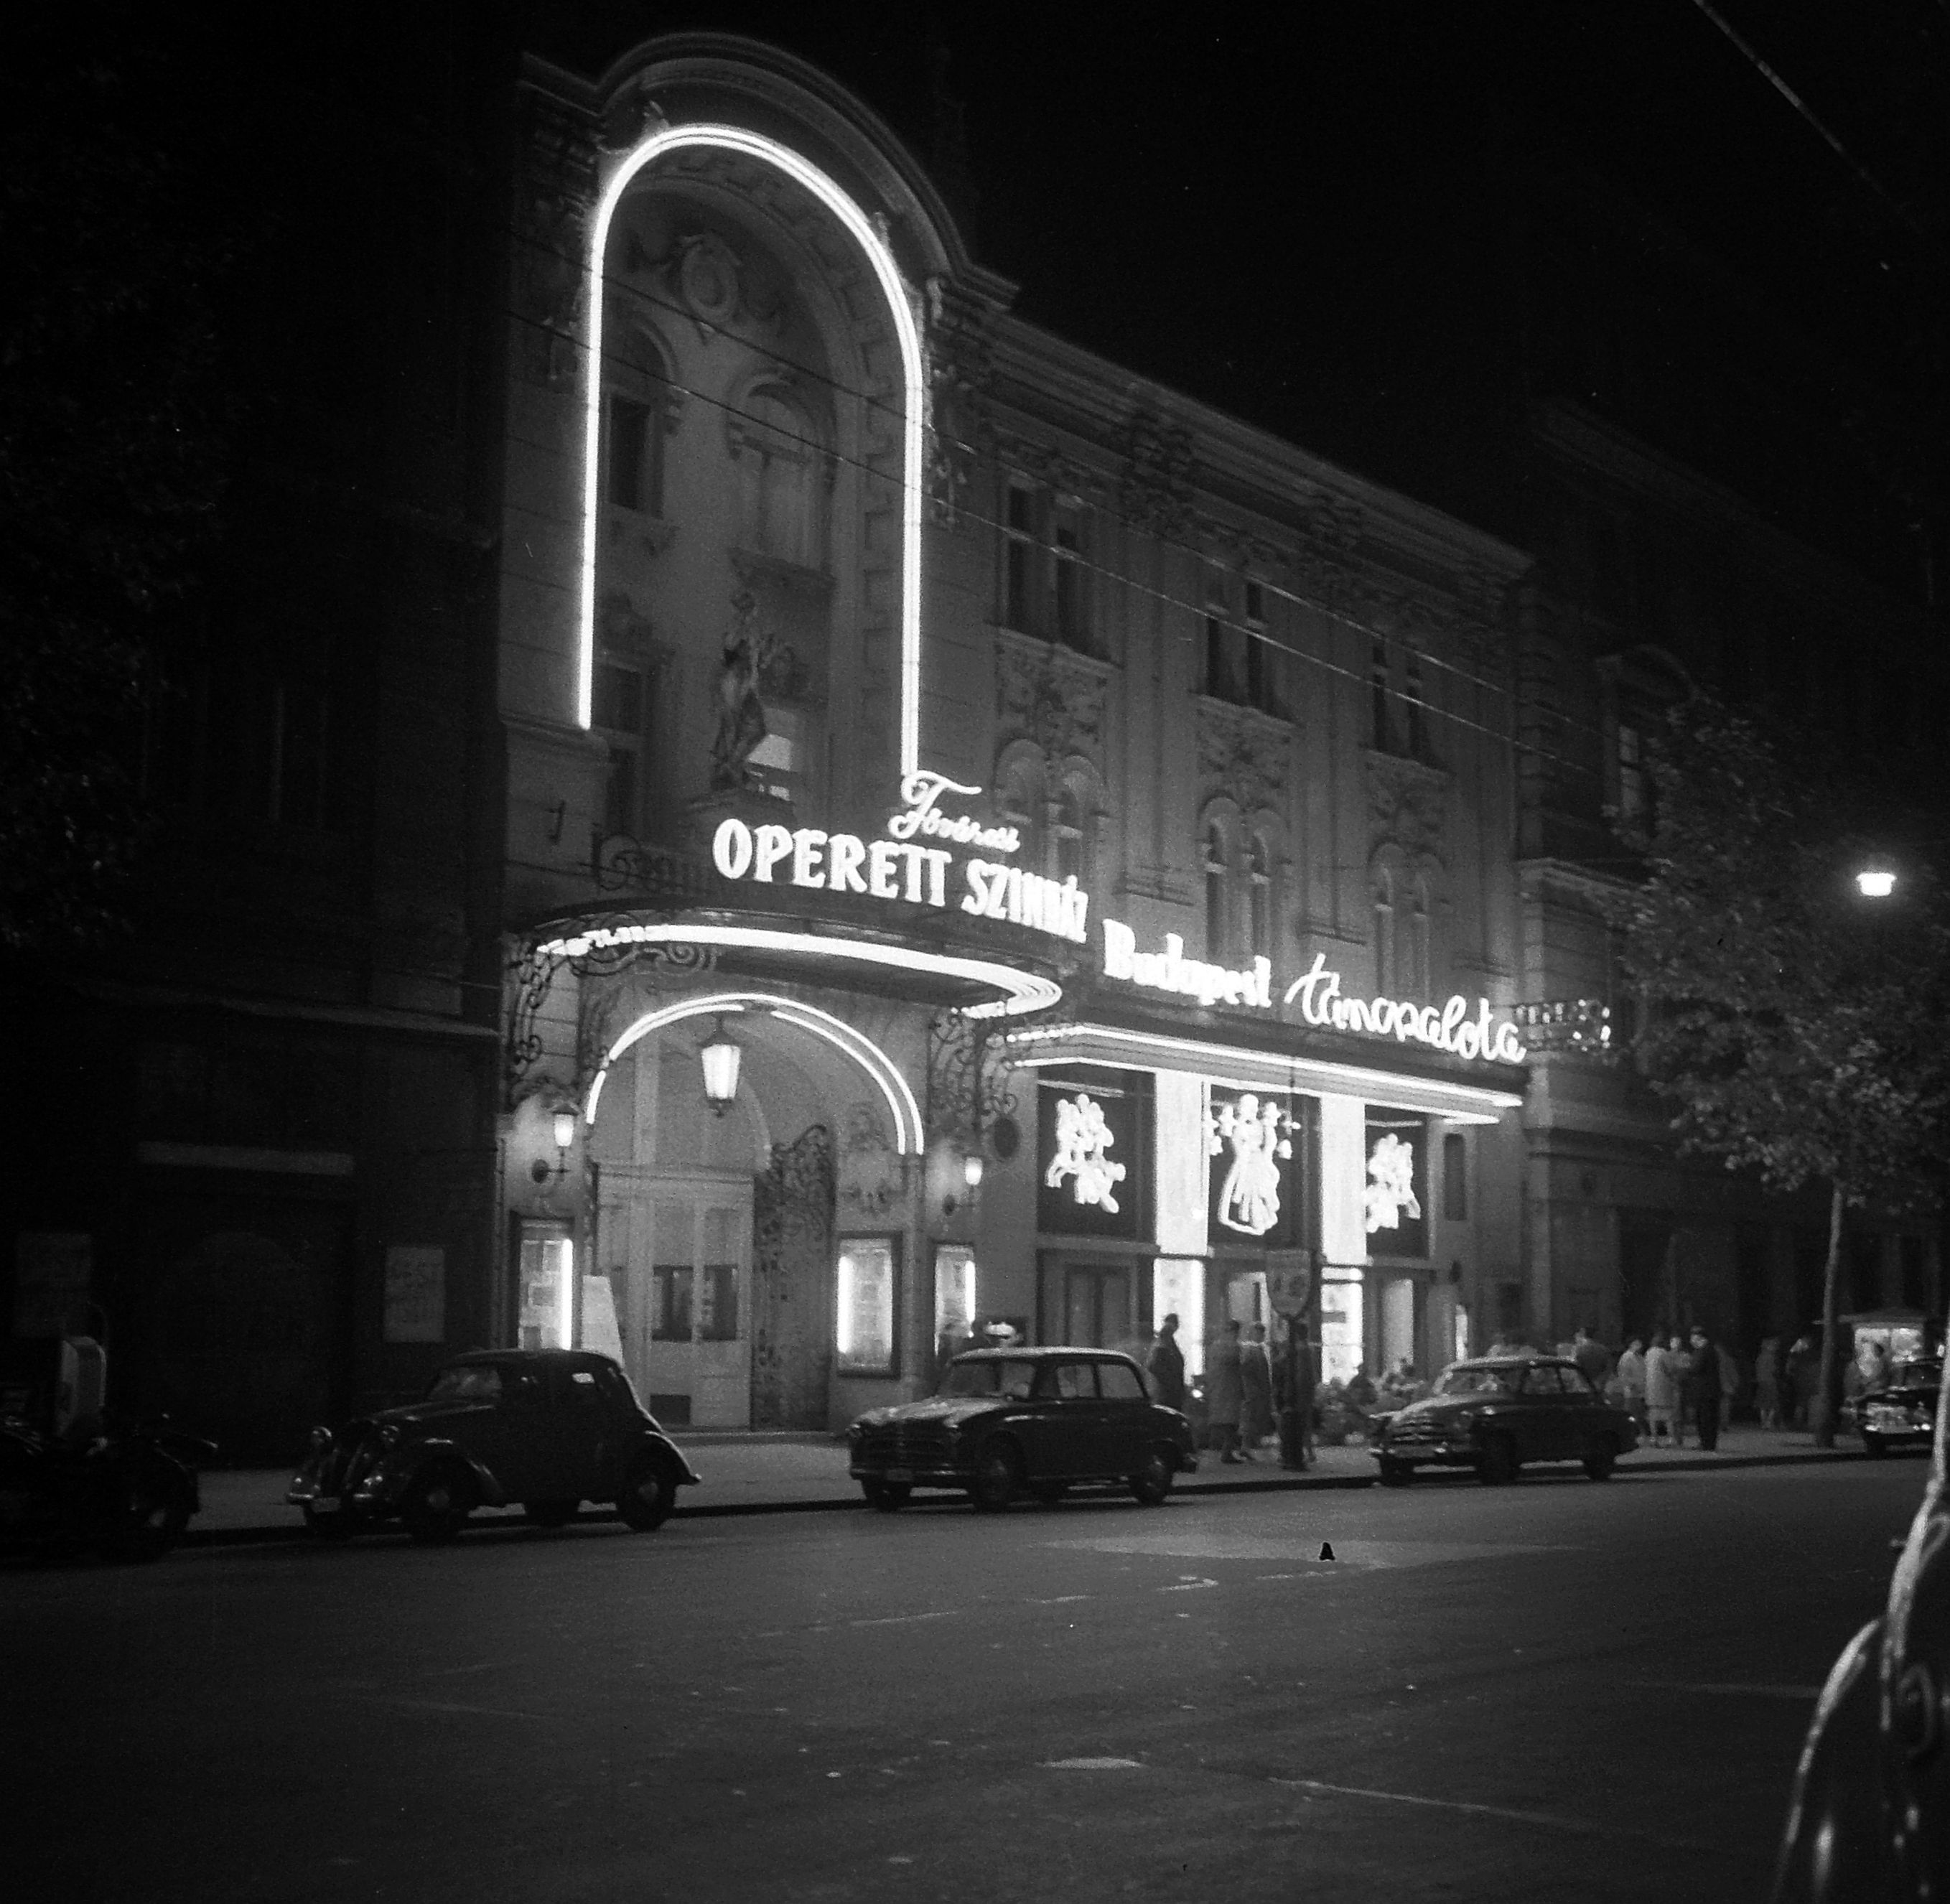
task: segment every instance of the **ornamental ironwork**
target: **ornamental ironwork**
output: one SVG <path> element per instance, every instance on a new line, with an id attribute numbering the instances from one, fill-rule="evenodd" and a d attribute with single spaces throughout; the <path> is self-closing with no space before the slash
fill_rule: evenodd
<path id="1" fill-rule="evenodd" d="M 944 1011 L 934 1017 L 929 1033 L 927 1123 L 936 1134 L 960 1135 L 977 1142 L 1001 1119 L 1014 1119 L 1017 1099 L 1007 1086 L 1010 1070 L 1005 1051 L 988 1021 L 969 1019 L 959 1011 Z"/>

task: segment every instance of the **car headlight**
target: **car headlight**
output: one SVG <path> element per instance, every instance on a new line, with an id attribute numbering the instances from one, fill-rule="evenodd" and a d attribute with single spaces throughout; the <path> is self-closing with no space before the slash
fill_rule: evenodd
<path id="1" fill-rule="evenodd" d="M 308 1439 L 309 1447 L 313 1454 L 322 1454 L 333 1446 L 334 1437 L 331 1429 L 321 1426 L 314 1427 L 310 1432 Z"/>

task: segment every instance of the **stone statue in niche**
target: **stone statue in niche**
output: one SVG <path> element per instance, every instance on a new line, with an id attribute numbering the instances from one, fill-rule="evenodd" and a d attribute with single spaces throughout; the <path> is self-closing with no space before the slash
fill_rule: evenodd
<path id="1" fill-rule="evenodd" d="M 758 625 L 755 599 L 749 591 L 740 589 L 732 597 L 733 622 L 724 637 L 718 681 L 718 722 L 712 749 L 711 788 L 715 791 L 742 787 L 747 760 L 769 733 L 760 689 L 761 677 L 770 659 L 770 643 Z"/>

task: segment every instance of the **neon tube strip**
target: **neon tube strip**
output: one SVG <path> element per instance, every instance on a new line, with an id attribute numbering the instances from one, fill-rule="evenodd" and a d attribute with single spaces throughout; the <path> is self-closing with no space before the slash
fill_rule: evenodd
<path id="1" fill-rule="evenodd" d="M 612 929 L 597 929 L 547 941 L 537 949 L 539 956 L 581 957 L 594 946 L 635 943 L 678 943 L 833 955 L 904 970 L 928 971 L 992 986 L 1004 996 L 964 1009 L 964 1016 L 972 1017 L 1022 1014 L 1058 1003 L 1063 994 L 1055 982 L 998 961 L 806 932 L 789 932 L 768 927 L 678 923 L 634 924 Z"/>
<path id="2" fill-rule="evenodd" d="M 917 1154 L 921 1148 L 922 1121 L 917 1099 L 902 1074 L 878 1044 L 841 1020 L 802 1002 L 762 993 L 739 993 L 702 996 L 678 1002 L 637 1019 L 612 1044 L 591 1087 L 584 1115 L 585 1126 L 593 1127 L 608 1070 L 620 1055 L 648 1034 L 686 1018 L 763 1011 L 835 1046 L 866 1072 L 886 1100 L 895 1131 L 897 1155 Z"/>
<path id="3" fill-rule="evenodd" d="M 732 126 L 699 124 L 666 129 L 649 138 L 622 162 L 601 195 L 593 221 L 589 266 L 590 342 L 586 378 L 585 459 L 576 718 L 581 729 L 591 725 L 603 375 L 603 264 L 611 223 L 624 192 L 643 168 L 665 154 L 687 147 L 717 147 L 759 160 L 783 172 L 824 205 L 861 247 L 880 284 L 900 342 L 905 392 L 903 436 L 900 763 L 903 778 L 919 766 L 921 501 L 924 464 L 924 382 L 920 334 L 890 248 L 857 204 L 827 176 L 790 148 L 757 133 Z"/>
<path id="4" fill-rule="evenodd" d="M 1522 1107 L 1522 1095 L 1489 1088 L 1442 1080 L 1407 1078 L 1396 1074 L 1289 1056 L 1285 1053 L 1262 1052 L 1097 1024 L 1028 1027 L 1004 1035 L 1014 1063 L 1023 1068 L 1081 1061 L 1075 1052 L 1036 1055 L 1026 1047 L 1060 1039 L 1099 1041 L 1132 1049 L 1137 1063 L 1146 1051 L 1170 1052 L 1198 1061 L 1207 1082 L 1258 1091 L 1278 1088 L 1314 1095 L 1331 1084 L 1344 1086 L 1342 1095 L 1361 1096 L 1369 1102 L 1417 1110 L 1454 1122 L 1495 1123 L 1499 1111 Z M 1245 1077 L 1226 1073 L 1227 1066 L 1260 1065 L 1285 1077 Z M 1439 1102 L 1454 1108 L 1436 1108 Z"/>

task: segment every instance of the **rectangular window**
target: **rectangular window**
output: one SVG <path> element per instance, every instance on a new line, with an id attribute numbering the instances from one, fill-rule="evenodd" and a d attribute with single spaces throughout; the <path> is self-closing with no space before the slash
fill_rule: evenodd
<path id="1" fill-rule="evenodd" d="M 1020 632 L 1032 632 L 1031 595 L 1035 558 L 1033 496 L 1026 488 L 1012 482 L 1006 491 L 1005 531 L 1005 582 L 1003 611 L 1005 625 Z"/>
<path id="2" fill-rule="evenodd" d="M 891 1375 L 895 1373 L 896 1239 L 891 1237 L 852 1237 L 844 1239 L 836 1261 L 835 1281 L 835 1360 L 842 1373 Z"/>
<path id="3" fill-rule="evenodd" d="M 1647 813 L 1646 784 L 1643 756 L 1643 736 L 1637 726 L 1621 722 L 1617 729 L 1618 809 L 1622 819 L 1642 821 Z"/>
<path id="4" fill-rule="evenodd" d="M 1403 698 L 1407 751 L 1411 756 L 1419 760 L 1427 759 L 1427 729 L 1420 656 L 1411 650 L 1406 661 L 1406 690 Z"/>
<path id="5" fill-rule="evenodd" d="M 1446 1220 L 1466 1221 L 1469 1212 L 1467 1176 L 1467 1142 L 1461 1133 L 1446 1133 L 1443 1142 L 1444 1178 L 1444 1215 Z"/>
<path id="6" fill-rule="evenodd" d="M 1082 533 L 1080 513 L 1073 505 L 1059 504 L 1056 509 L 1052 539 L 1054 632 L 1058 639 L 1072 647 L 1089 652 L 1090 640 L 1086 610 L 1086 578 L 1082 562 Z"/>
<path id="7" fill-rule="evenodd" d="M 574 1309 L 574 1245 L 565 1225 L 523 1219 L 519 1231 L 518 1344 L 525 1349 L 572 1346 Z"/>
<path id="8" fill-rule="evenodd" d="M 651 1335 L 653 1341 L 689 1342 L 692 1338 L 693 1270 L 688 1264 L 654 1265 Z"/>
<path id="9" fill-rule="evenodd" d="M 977 1316 L 977 1264 L 974 1251 L 966 1245 L 936 1244 L 935 1251 L 936 1334 L 939 1342 L 953 1344 L 944 1351 L 952 1354 L 967 1345 Z"/>
<path id="10" fill-rule="evenodd" d="M 1393 727 L 1390 704 L 1391 685 L 1389 659 L 1385 642 L 1378 640 L 1373 643 L 1371 652 L 1370 696 L 1371 700 L 1371 746 L 1377 751 L 1387 752 L 1393 750 Z"/>
<path id="11" fill-rule="evenodd" d="M 642 757 L 645 743 L 648 696 L 645 676 L 640 669 L 603 661 L 594 668 L 592 690 L 593 725 L 603 731 L 609 742 L 609 768 L 604 795 L 603 828 L 606 837 L 619 834 L 635 837 L 642 831 L 643 784 Z"/>
<path id="12" fill-rule="evenodd" d="M 651 415 L 646 404 L 614 394 L 609 401 L 609 445 L 606 498 L 612 506 L 638 512 L 652 508 L 652 500 L 645 494 L 644 475 Z"/>

